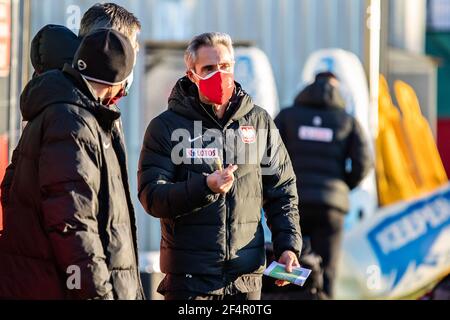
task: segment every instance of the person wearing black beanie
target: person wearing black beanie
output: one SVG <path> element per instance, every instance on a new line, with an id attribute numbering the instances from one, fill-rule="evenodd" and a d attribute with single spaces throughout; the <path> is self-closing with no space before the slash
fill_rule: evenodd
<path id="1" fill-rule="evenodd" d="M 127 37 L 119 32 L 112 29 L 105 29 L 96 30 L 85 36 L 82 41 L 74 57 L 72 65 L 74 69 L 78 71 L 81 76 L 86 83 L 94 97 L 100 102 L 105 105 L 116 104 L 120 98 L 125 95 L 126 82 L 133 70 L 135 63 L 135 52 L 131 43 Z"/>
<path id="2" fill-rule="evenodd" d="M 116 130 L 121 114 L 115 103 L 123 94 L 126 82 L 134 66 L 135 52 L 128 38 L 119 32 L 109 29 L 100 29 L 87 34 L 82 41 L 71 64 L 65 64 L 62 71 L 57 69 L 44 72 L 30 81 L 22 93 L 20 101 L 22 116 L 27 123 L 13 156 L 14 170 L 7 171 L 1 185 L 1 201 L 4 212 L 4 229 L 0 237 L 0 299 L 144 299 L 139 273 L 136 220 L 129 189 L 125 148 L 121 131 Z"/>

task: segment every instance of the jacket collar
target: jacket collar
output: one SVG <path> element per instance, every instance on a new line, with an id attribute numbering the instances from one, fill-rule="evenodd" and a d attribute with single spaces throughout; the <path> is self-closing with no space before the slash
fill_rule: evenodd
<path id="1" fill-rule="evenodd" d="M 83 78 L 79 72 L 69 65 L 65 64 L 63 69 L 63 73 L 67 74 L 73 82 L 80 92 L 83 97 L 87 107 L 95 116 L 104 129 L 108 129 L 111 130 L 114 121 L 118 119 L 121 115 L 121 113 L 117 106 L 115 105 L 106 106 L 98 102 L 93 91 Z"/>
<path id="2" fill-rule="evenodd" d="M 326 81 L 317 81 L 307 86 L 303 91 L 301 91 L 298 95 L 295 100 L 295 106 L 302 107 L 306 106 L 325 109 L 335 108 L 340 109 L 345 109 L 345 103 L 337 87 L 330 84 Z"/>
<path id="3" fill-rule="evenodd" d="M 236 89 L 234 94 L 230 101 L 229 108 L 225 115 L 224 121 L 218 121 L 211 109 L 211 106 L 200 102 L 197 86 L 186 77 L 179 79 L 172 92 L 169 98 L 169 107 L 168 109 L 191 120 L 198 121 L 203 121 L 206 126 L 211 127 L 218 127 L 222 129 L 232 122 L 238 120 L 246 115 L 253 109 L 254 105 L 249 95 L 244 91 L 239 83 L 235 82 Z"/>

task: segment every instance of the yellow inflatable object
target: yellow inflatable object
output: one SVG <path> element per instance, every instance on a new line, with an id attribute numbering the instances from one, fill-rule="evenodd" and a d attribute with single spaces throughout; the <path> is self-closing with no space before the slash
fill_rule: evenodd
<path id="1" fill-rule="evenodd" d="M 376 141 L 376 165 L 379 200 L 381 206 L 391 204 L 399 201 L 412 199 L 426 192 L 434 190 L 448 181 L 442 162 L 429 126 L 421 112 L 417 97 L 413 89 L 404 82 L 396 81 L 394 85 L 396 96 L 401 112 L 393 104 L 386 79 L 381 74 L 379 93 L 379 134 Z"/>
<path id="2" fill-rule="evenodd" d="M 395 81 L 394 88 L 398 103 L 403 115 L 403 124 L 406 134 L 407 142 L 411 149 L 412 157 L 416 167 L 416 172 L 420 190 L 425 192 L 434 190 L 448 181 L 446 173 L 443 165 L 433 136 L 427 120 L 423 117 L 417 97 L 412 87 L 402 81 Z"/>
<path id="3" fill-rule="evenodd" d="M 398 109 L 393 105 L 391 97 L 389 93 L 389 88 L 385 79 L 382 75 L 380 78 L 379 101 L 379 134 L 376 143 L 376 165 L 379 196 L 380 205 L 387 205 L 405 199 L 409 199 L 418 194 L 416 183 L 410 174 L 411 170 L 407 155 L 407 148 L 401 124 L 401 118 Z"/>

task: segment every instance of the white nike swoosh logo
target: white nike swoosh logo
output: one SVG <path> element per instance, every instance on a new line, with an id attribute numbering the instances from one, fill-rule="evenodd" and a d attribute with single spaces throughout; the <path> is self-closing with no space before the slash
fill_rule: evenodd
<path id="1" fill-rule="evenodd" d="M 107 149 L 111 146 L 111 143 L 106 143 L 108 144 L 104 143 L 103 144 L 104 148 Z"/>
<path id="2" fill-rule="evenodd" d="M 193 142 L 203 137 L 201 136 L 203 135 L 201 135 L 197 137 L 192 139 L 190 138 L 189 137 L 189 142 Z"/>

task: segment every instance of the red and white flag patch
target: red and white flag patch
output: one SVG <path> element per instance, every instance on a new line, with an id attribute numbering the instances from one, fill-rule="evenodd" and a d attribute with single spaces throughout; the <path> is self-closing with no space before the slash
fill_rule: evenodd
<path id="1" fill-rule="evenodd" d="M 245 143 L 250 144 L 256 142 L 256 131 L 254 127 L 252 126 L 241 126 L 239 129 L 242 141 Z"/>

